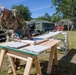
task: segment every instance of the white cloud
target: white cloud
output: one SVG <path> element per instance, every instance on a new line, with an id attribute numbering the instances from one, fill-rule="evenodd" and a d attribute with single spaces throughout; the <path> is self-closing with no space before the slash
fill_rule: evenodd
<path id="1" fill-rule="evenodd" d="M 50 6 L 43 6 L 45 7 L 41 7 L 31 10 L 32 12 L 35 11 L 42 10 L 43 9 L 50 8 Z"/>

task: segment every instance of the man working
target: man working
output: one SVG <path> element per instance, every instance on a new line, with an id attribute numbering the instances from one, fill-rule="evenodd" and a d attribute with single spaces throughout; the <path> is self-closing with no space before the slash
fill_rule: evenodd
<path id="1" fill-rule="evenodd" d="M 10 30 L 14 30 L 20 37 L 21 38 L 25 37 L 23 36 L 28 36 L 26 37 L 31 38 L 29 33 L 29 29 L 28 26 L 25 21 L 21 14 L 20 14 L 18 10 L 14 9 L 11 10 L 5 9 L 4 10 L 2 4 L 0 7 L 0 10 L 2 5 L 2 10 L 0 11 L 2 16 L 1 17 L 1 24 L 3 29 L 8 30 L 9 29 Z"/>
<path id="2" fill-rule="evenodd" d="M 1 5 L 3 4 L 0 4 L 0 25 L 2 29 L 9 31 L 7 33 L 10 38 L 13 31 L 15 33 L 20 37 L 18 38 L 22 39 L 26 36 L 28 39 L 32 39 L 30 35 L 28 26 L 25 21 L 21 14 L 19 13 L 20 12 L 15 9 L 10 10 L 6 9 L 3 9 L 5 8 Z M 18 67 L 20 63 L 19 60 L 15 60 L 16 68 Z M 9 69 L 8 73 L 9 73 L 13 72 Z M 12 32 L 11 32 L 8 30 L 12 30 Z"/>

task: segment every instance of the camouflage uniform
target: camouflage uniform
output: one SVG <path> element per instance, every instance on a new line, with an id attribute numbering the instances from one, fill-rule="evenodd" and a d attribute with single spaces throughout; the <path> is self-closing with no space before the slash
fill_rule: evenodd
<path id="1" fill-rule="evenodd" d="M 5 9 L 3 13 L 3 15 L 1 19 L 1 24 L 3 29 L 8 30 L 13 30 L 18 34 L 20 38 L 22 38 L 26 36 L 26 37 L 30 38 L 29 30 L 28 26 L 25 21 L 21 14 L 19 13 L 20 12 L 15 9 L 9 10 Z M 19 66 L 20 63 L 18 59 L 15 59 L 15 62 L 16 66 Z M 7 33 L 10 34 L 12 33 Z M 10 35 L 9 34 L 9 36 L 10 36 Z"/>
<path id="2" fill-rule="evenodd" d="M 29 38 L 30 37 L 29 30 L 28 26 L 25 21 L 21 14 L 19 13 L 20 12 L 15 9 L 9 10 L 5 9 L 3 15 L 2 19 L 1 20 L 2 28 L 7 30 L 10 29 L 8 30 L 13 30 L 21 37 L 19 38 L 23 38 L 25 36 Z"/>

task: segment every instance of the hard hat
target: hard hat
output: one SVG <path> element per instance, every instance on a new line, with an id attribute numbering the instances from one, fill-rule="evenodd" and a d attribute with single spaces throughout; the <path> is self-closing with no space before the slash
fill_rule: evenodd
<path id="1" fill-rule="evenodd" d="M 0 4 L 1 7 L 3 5 L 1 4 Z"/>
<path id="2" fill-rule="evenodd" d="M 0 12 L 4 11 L 4 7 L 1 3 L 0 6 Z"/>

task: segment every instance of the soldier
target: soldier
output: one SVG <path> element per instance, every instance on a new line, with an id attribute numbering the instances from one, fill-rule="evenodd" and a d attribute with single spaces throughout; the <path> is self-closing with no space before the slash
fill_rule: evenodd
<path id="1" fill-rule="evenodd" d="M 29 39 L 33 39 L 32 38 L 29 33 L 29 29 L 28 26 L 25 21 L 21 14 L 20 14 L 18 10 L 14 9 L 11 10 L 5 9 L 4 8 L 1 4 L 0 9 L 0 14 L 1 16 L 0 17 L 1 21 L 0 19 L 0 24 L 4 30 L 8 30 L 8 31 L 8 34 L 10 38 L 12 33 L 12 32 L 9 31 L 9 30 L 13 30 L 15 32 L 13 33 L 19 34 L 17 35 L 21 38 L 19 39 L 23 39 L 25 36 Z M 15 66 L 19 66 L 20 63 L 19 60 L 16 60 L 15 64 L 17 65 Z M 13 72 L 9 69 L 8 73 L 9 73 Z M 15 35 L 15 37 L 16 37 L 16 36 Z"/>
<path id="2" fill-rule="evenodd" d="M 3 29 L 11 29 L 9 30 L 13 29 L 20 37 L 20 38 L 24 38 L 22 37 L 27 36 L 29 38 L 31 38 L 29 33 L 29 29 L 28 26 L 22 16 L 19 12 L 20 11 L 18 11 L 15 9 L 10 10 L 6 9 L 4 9 L 4 11 L 3 16 L 1 20 Z"/>

